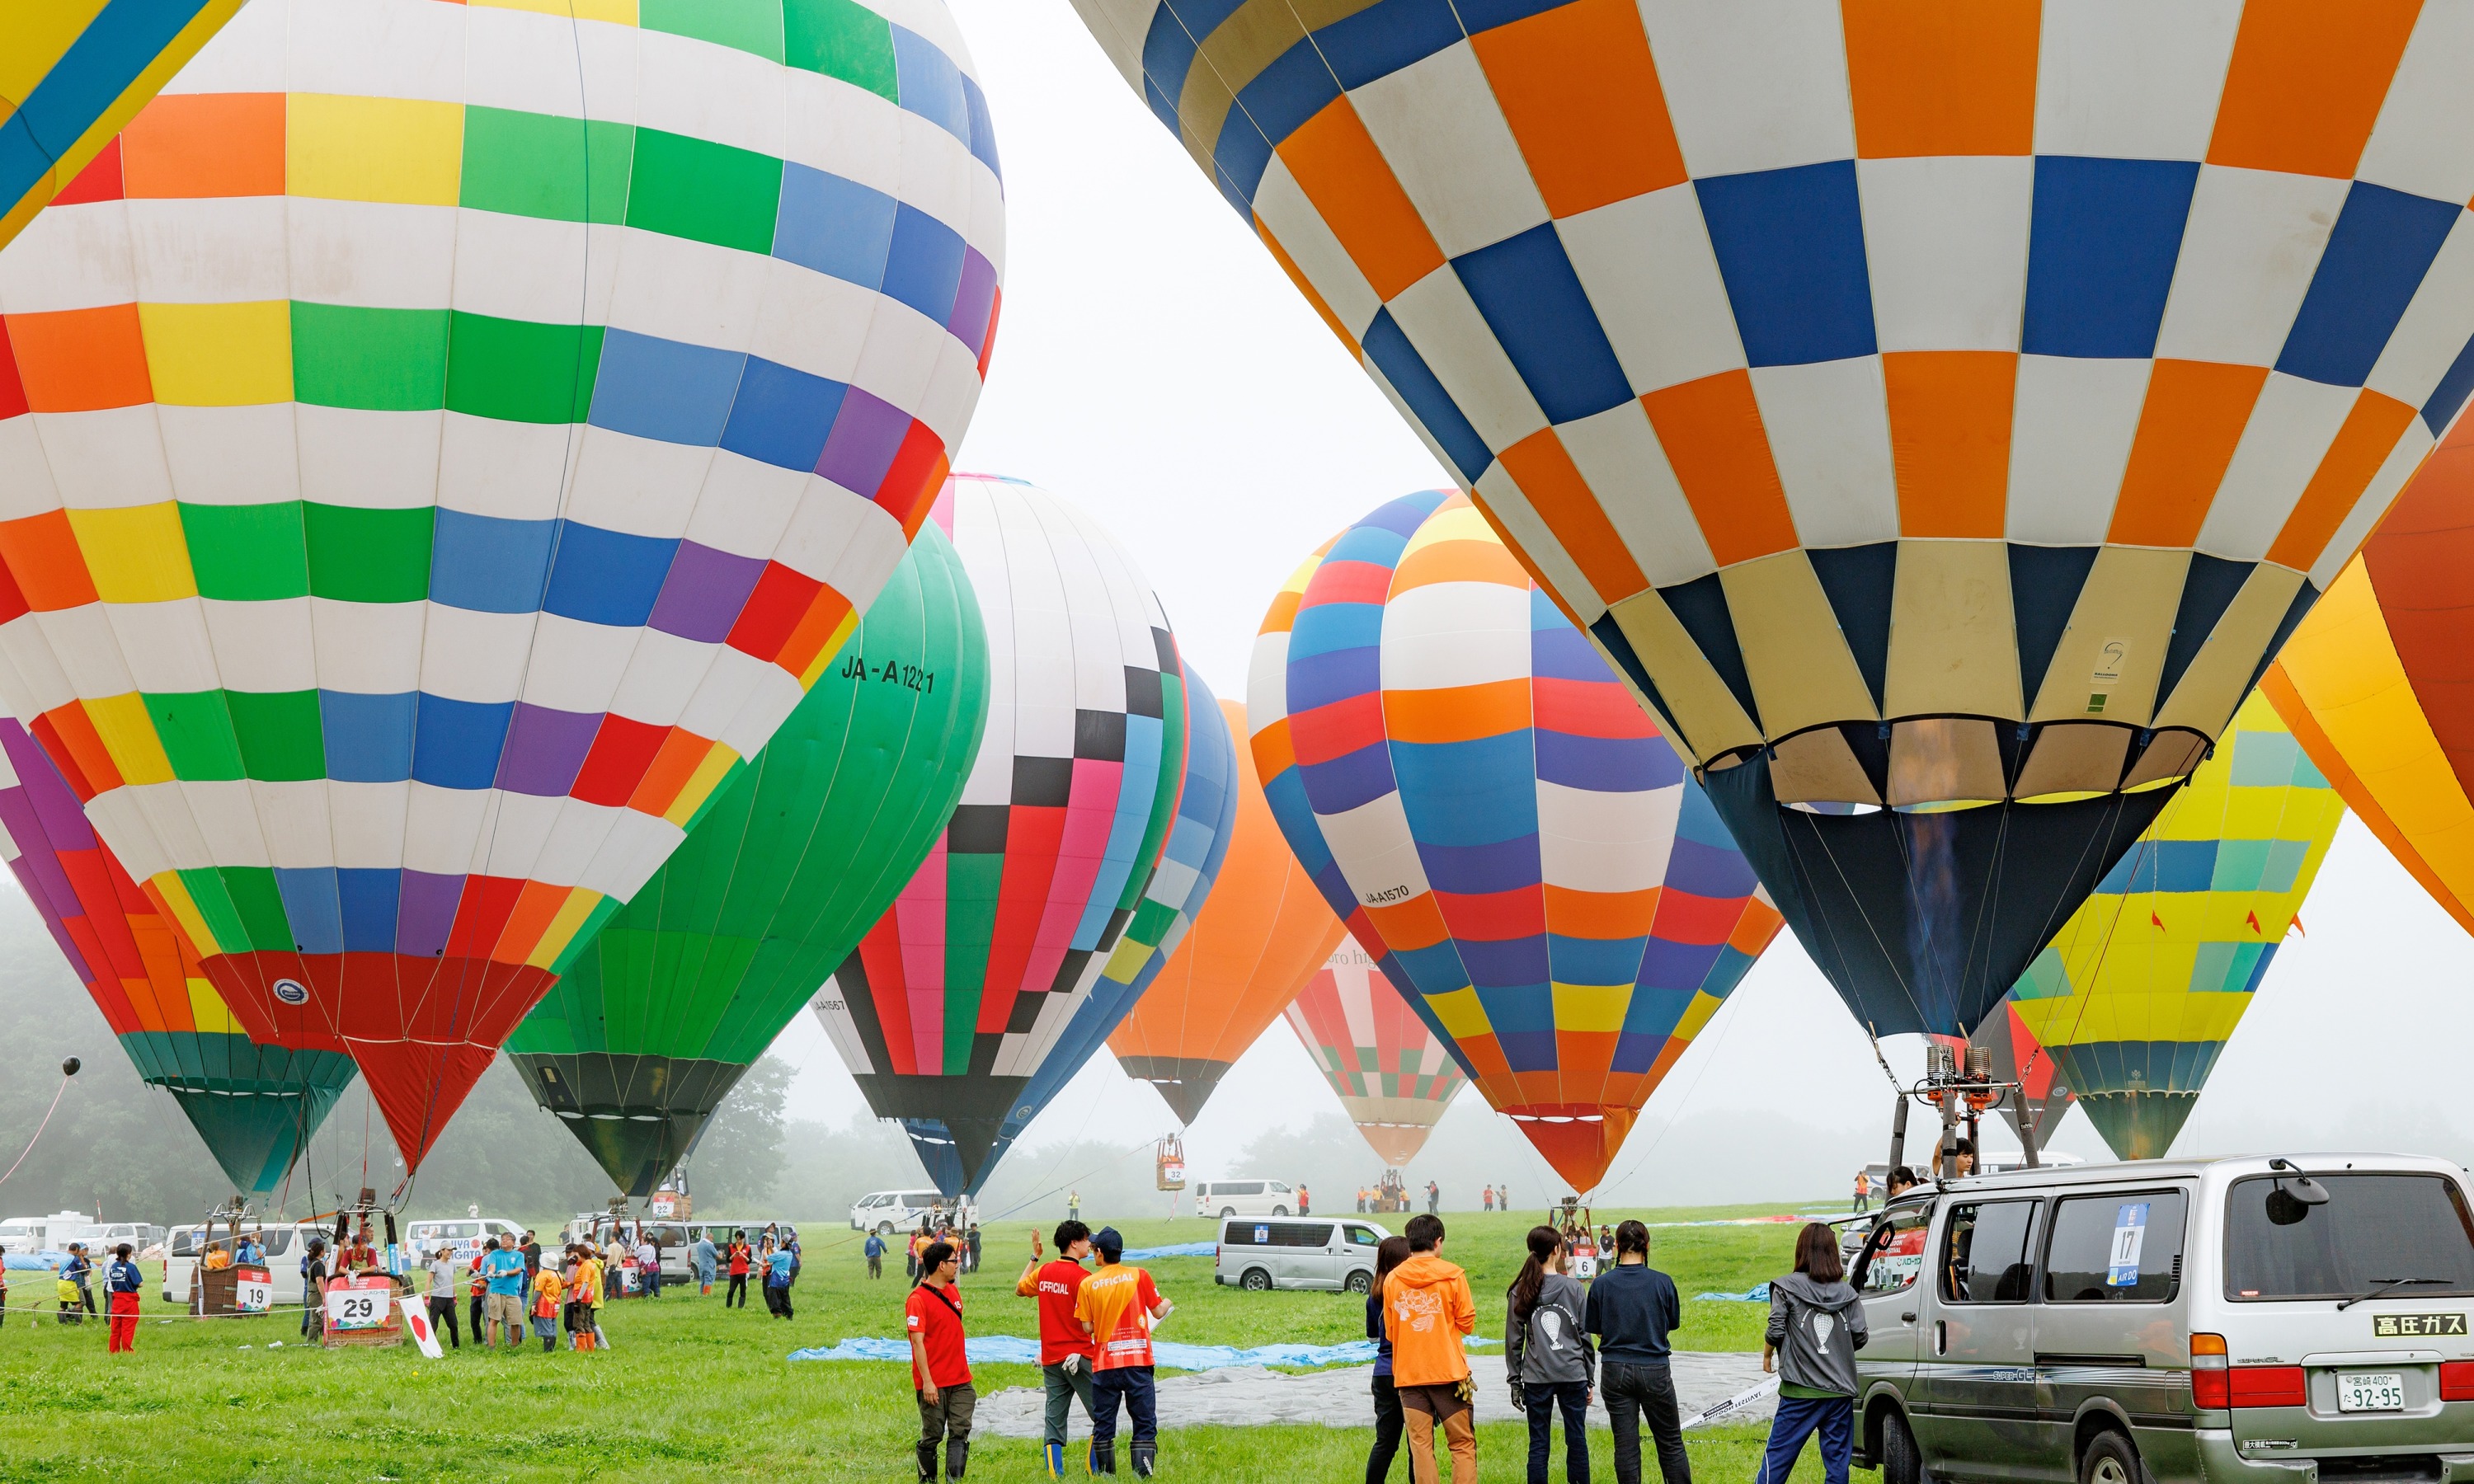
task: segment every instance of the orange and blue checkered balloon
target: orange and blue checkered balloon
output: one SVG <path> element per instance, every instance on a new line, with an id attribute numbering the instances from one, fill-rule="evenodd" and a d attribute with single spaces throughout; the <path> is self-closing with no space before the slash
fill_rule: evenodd
<path id="1" fill-rule="evenodd" d="M 1576 1189 L 1593 1188 L 1652 1092 L 1782 924 L 1706 796 L 1587 638 L 1540 591 L 1464 494 L 1430 491 L 1389 502 L 1346 531 L 1294 575 L 1265 620 L 1249 681 L 1249 743 L 1281 831 L 1332 907 L 1497 1111 L 1509 1114 Z"/>

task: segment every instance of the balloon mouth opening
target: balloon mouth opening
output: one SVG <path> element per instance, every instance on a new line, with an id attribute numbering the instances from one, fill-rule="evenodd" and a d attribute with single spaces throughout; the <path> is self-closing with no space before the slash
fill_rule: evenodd
<path id="1" fill-rule="evenodd" d="M 1605 1121 L 1602 1114 L 1580 1114 L 1576 1115 L 1559 1114 L 1507 1113 L 1514 1121 L 1552 1123 L 1601 1123 Z"/>

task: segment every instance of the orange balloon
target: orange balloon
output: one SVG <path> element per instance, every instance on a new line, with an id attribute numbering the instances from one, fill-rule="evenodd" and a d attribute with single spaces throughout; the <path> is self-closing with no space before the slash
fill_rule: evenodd
<path id="1" fill-rule="evenodd" d="M 1232 837 L 1219 876 L 1187 936 L 1107 1043 L 1128 1075 L 1153 1084 L 1183 1123 L 1191 1124 L 1234 1060 L 1270 1028 L 1341 941 L 1346 930 L 1288 847 L 1264 795 L 1250 748 L 1236 748 L 1241 796 Z M 1224 699 L 1219 703 L 1235 738 L 1249 736 L 1245 708 Z"/>

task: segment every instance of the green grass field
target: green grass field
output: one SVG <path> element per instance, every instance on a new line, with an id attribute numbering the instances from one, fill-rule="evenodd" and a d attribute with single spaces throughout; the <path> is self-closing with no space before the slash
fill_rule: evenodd
<path id="1" fill-rule="evenodd" d="M 50 1280 L 14 1273 L 0 1360 L 0 1480 L 909 1480 L 915 1416 L 904 1365 L 786 1362 L 788 1351 L 855 1335 L 898 1335 L 904 1288 L 898 1253 L 884 1281 L 867 1281 L 856 1233 L 813 1225 L 792 1323 L 684 1291 L 609 1305 L 602 1321 L 616 1349 L 600 1354 L 477 1353 L 471 1346 L 429 1362 L 414 1349 L 327 1351 L 300 1348 L 297 1310 L 259 1318 L 203 1321 L 169 1316 L 153 1271 L 136 1354 L 108 1356 L 104 1325 L 59 1326 L 50 1313 Z M 1763 1305 L 1690 1302 L 1700 1290 L 1740 1291 L 1785 1269 L 1793 1226 L 1657 1230 L 1651 1255 L 1687 1295 L 1679 1349 L 1758 1350 Z M 1214 1286 L 1208 1257 L 1150 1264 L 1177 1307 L 1162 1336 L 1197 1343 L 1339 1342 L 1362 1335 L 1362 1302 L 1350 1294 L 1249 1293 Z M 1219 1483 L 1360 1479 L 1370 1427 L 1180 1428 L 1163 1415 L 1162 1477 Z M 1452 1214 L 1445 1255 L 1470 1269 L 1483 1333 L 1499 1335 L 1503 1300 L 1532 1216 Z M 972 1332 L 1036 1335 L 1032 1302 L 1011 1297 L 1031 1227 L 1016 1221 L 988 1229 L 984 1272 L 963 1280 Z M 1752 1478 L 1763 1432 L 1738 1427 L 1688 1434 L 1697 1481 L 1737 1484 Z M 971 1478 L 1012 1482 L 1039 1477 L 1035 1444 L 987 1437 L 975 1446 Z M 1481 1477 L 1520 1479 L 1526 1434 L 1509 1423 L 1481 1429 Z M 1208 1240 L 1205 1222 L 1127 1222 L 1129 1246 Z M 981 1395 L 1039 1381 L 1032 1367 L 980 1366 Z M 1628 1212 L 1656 1222 L 1768 1213 L 1774 1208 Z M 1608 1434 L 1592 1438 L 1597 1479 L 1613 1479 Z M 1820 1478 L 1808 1450 L 1796 1484 Z"/>

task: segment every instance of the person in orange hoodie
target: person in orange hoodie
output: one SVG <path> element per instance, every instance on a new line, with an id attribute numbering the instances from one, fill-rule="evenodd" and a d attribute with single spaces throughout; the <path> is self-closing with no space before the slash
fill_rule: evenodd
<path id="1" fill-rule="evenodd" d="M 1452 1462 L 1451 1484 L 1473 1484 L 1477 1477 L 1472 1385 L 1461 1337 L 1474 1332 L 1477 1310 L 1464 1270 L 1441 1257 L 1446 1229 L 1439 1216 L 1422 1212 L 1406 1223 L 1411 1257 L 1391 1272 L 1384 1284 L 1385 1329 L 1393 1348 L 1393 1377 L 1407 1426 L 1414 1484 L 1437 1484 L 1436 1429 L 1443 1428 Z"/>

